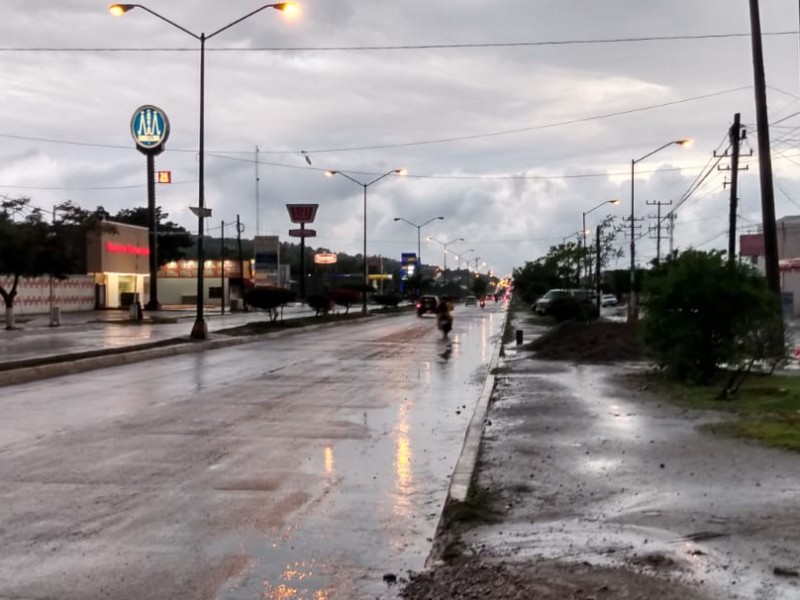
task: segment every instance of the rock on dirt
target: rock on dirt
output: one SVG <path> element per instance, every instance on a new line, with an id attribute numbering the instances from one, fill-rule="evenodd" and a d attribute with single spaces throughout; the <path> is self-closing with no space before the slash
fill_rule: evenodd
<path id="1" fill-rule="evenodd" d="M 496 562 L 478 557 L 463 558 L 451 565 L 441 565 L 430 571 L 413 575 L 400 596 L 407 600 L 533 600 L 693 600 L 705 597 L 695 590 L 680 584 L 617 569 L 592 566 L 587 563 L 567 564 L 548 562 Z"/>

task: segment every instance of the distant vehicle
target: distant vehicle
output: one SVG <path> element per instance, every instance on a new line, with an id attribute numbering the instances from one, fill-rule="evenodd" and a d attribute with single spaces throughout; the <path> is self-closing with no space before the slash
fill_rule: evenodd
<path id="1" fill-rule="evenodd" d="M 538 314 L 544 316 L 549 315 L 554 317 L 558 320 L 567 320 L 582 315 L 588 318 L 596 318 L 597 308 L 590 290 L 580 289 L 551 289 L 533 303 L 532 310 Z"/>
<path id="2" fill-rule="evenodd" d="M 588 290 L 574 289 L 551 289 L 538 299 L 534 303 L 531 308 L 536 313 L 542 315 L 547 315 L 551 306 L 561 301 L 572 298 L 576 298 L 582 300 L 590 300 L 591 294 Z"/>
<path id="3" fill-rule="evenodd" d="M 416 301 L 416 308 L 417 316 L 421 318 L 425 313 L 436 314 L 436 310 L 439 300 L 437 296 L 429 295 L 423 295 Z"/>
<path id="4" fill-rule="evenodd" d="M 467 306 L 475 306 L 477 303 L 477 298 L 474 296 L 466 296 L 464 300 L 464 305 Z"/>
<path id="5" fill-rule="evenodd" d="M 618 300 L 614 294 L 603 294 L 601 297 L 601 307 L 612 307 L 618 305 Z"/>

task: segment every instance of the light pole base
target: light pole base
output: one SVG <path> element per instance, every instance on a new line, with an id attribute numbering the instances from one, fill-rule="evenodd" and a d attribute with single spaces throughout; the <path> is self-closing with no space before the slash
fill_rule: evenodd
<path id="1" fill-rule="evenodd" d="M 197 319 L 195 322 L 190 335 L 190 338 L 196 340 L 204 340 L 208 338 L 208 330 L 207 325 L 204 319 Z"/>
<path id="2" fill-rule="evenodd" d="M 161 306 L 159 302 L 155 301 L 150 301 L 145 305 L 144 309 L 150 311 L 157 311 L 161 310 Z"/>

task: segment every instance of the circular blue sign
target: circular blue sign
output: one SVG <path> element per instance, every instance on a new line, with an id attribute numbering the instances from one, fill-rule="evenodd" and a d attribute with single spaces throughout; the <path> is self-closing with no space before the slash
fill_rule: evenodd
<path id="1" fill-rule="evenodd" d="M 135 110 L 131 123 L 131 130 L 132 136 L 138 148 L 144 152 L 152 152 L 160 150 L 168 138 L 170 129 L 169 122 L 165 112 L 156 106 L 148 105 L 144 105 Z"/>

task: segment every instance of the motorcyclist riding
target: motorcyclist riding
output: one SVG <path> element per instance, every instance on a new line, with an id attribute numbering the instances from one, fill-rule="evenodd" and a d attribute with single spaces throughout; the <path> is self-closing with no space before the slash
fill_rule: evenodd
<path id="1" fill-rule="evenodd" d="M 443 333 L 443 337 L 446 339 L 452 327 L 453 320 L 452 313 L 453 308 L 451 303 L 449 297 L 443 296 L 440 300 L 436 308 L 437 322 L 437 326 Z"/>

